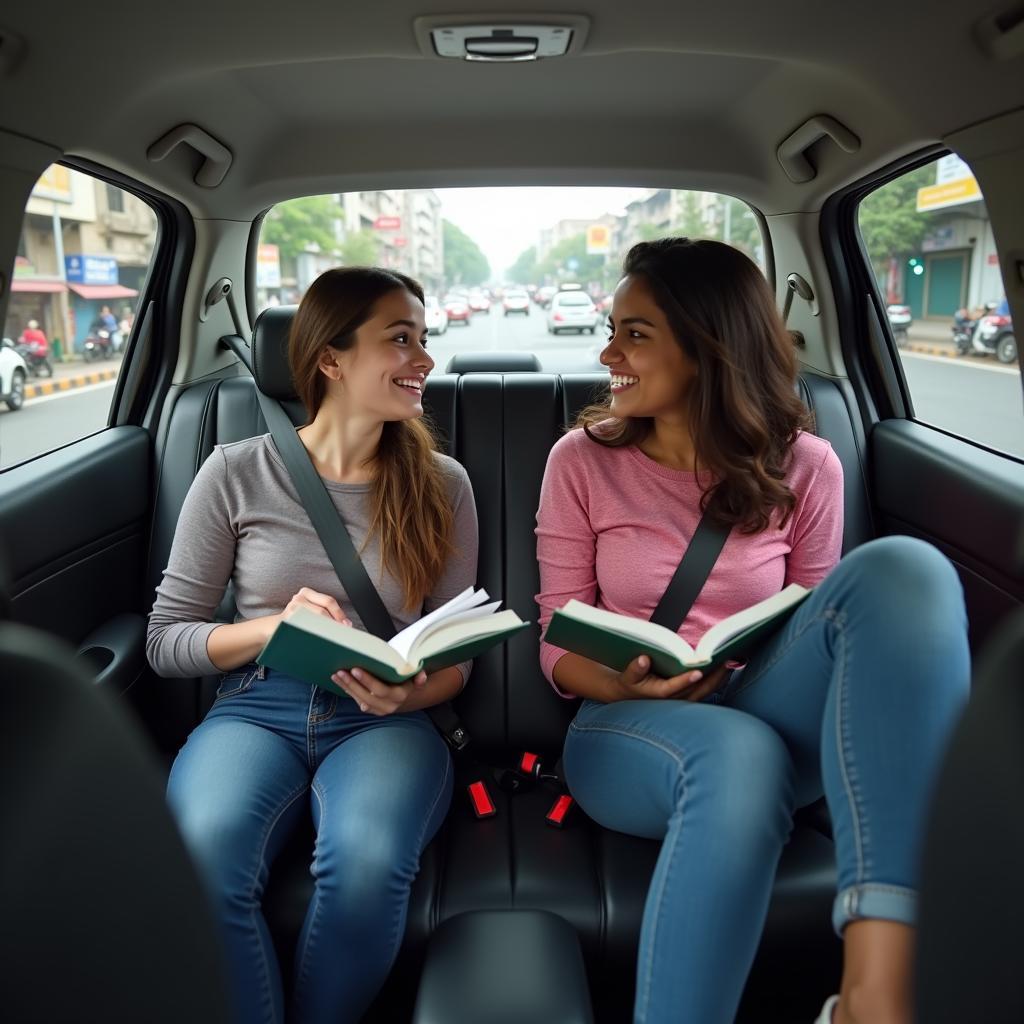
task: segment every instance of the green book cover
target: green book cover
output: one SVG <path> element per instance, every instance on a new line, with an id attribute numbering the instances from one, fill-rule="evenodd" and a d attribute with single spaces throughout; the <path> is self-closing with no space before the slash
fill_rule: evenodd
<path id="1" fill-rule="evenodd" d="M 648 639 L 642 639 L 607 624 L 599 625 L 576 618 L 559 610 L 555 610 L 544 639 L 550 643 L 621 672 L 637 656 L 646 655 L 650 658 L 653 673 L 666 678 L 698 669 L 706 672 L 729 660 L 743 660 L 751 655 L 759 643 L 778 630 L 808 595 L 809 590 L 780 610 L 754 623 L 720 645 L 707 657 L 693 656 L 687 660 Z M 623 620 L 623 626 L 628 628 L 629 620 L 623 616 L 615 616 Z"/>
<path id="2" fill-rule="evenodd" d="M 528 625 L 524 623 L 468 639 L 431 656 L 408 672 L 399 671 L 390 663 L 298 627 L 287 620 L 279 624 L 271 638 L 257 657 L 256 662 L 335 693 L 344 693 L 331 680 L 331 675 L 341 669 L 363 668 L 382 681 L 394 684 L 404 683 L 417 674 L 421 667 L 431 672 L 468 660 L 501 642 Z M 396 662 L 402 659 L 393 651 Z"/>

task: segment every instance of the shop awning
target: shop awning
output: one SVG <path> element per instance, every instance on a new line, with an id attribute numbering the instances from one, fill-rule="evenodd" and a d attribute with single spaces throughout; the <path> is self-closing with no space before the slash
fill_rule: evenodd
<path id="1" fill-rule="evenodd" d="M 16 293 L 20 292 L 27 293 L 60 293 L 65 291 L 67 286 L 62 281 L 53 281 L 24 279 L 14 278 L 11 282 L 11 292 Z"/>
<path id="2" fill-rule="evenodd" d="M 89 300 L 132 298 L 138 296 L 138 291 L 121 285 L 91 285 L 72 283 L 66 287 L 82 298 Z"/>

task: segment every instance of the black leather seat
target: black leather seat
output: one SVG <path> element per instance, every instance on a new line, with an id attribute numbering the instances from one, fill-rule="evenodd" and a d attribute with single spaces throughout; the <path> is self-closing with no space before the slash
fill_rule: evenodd
<path id="1" fill-rule="evenodd" d="M 472 817 L 464 792 L 458 790 L 448 822 L 426 852 L 413 894 L 403 956 L 370 1019 L 394 1021 L 410 1017 L 422 945 L 439 923 L 463 911 L 511 908 L 550 910 L 566 918 L 579 932 L 600 1021 L 628 1019 L 644 898 L 659 845 L 608 831 L 582 817 L 562 832 L 544 824 L 550 793 L 496 794 L 500 814 L 480 823 Z M 605 379 L 604 375 L 482 372 L 431 377 L 424 400 L 449 452 L 466 467 L 474 487 L 480 522 L 480 584 L 525 618 L 535 622 L 538 581 L 533 527 L 548 448 Z M 829 926 L 835 874 L 827 821 L 818 810 L 801 816 L 781 861 L 765 934 L 739 1019 L 764 1019 L 751 1009 L 770 997 L 784 1014 L 811 1019 L 838 982 L 840 947 Z M 480 658 L 456 707 L 472 734 L 476 756 L 505 764 L 523 748 L 556 759 L 575 707 L 555 695 L 539 671 L 536 627 Z M 197 469 L 215 445 L 265 432 L 251 378 L 240 376 L 199 382 L 172 395 L 165 415 L 148 582 L 155 586 L 166 563 L 178 510 Z M 844 465 L 846 477 L 846 550 L 871 537 L 865 480 L 849 397 L 830 379 L 807 373 L 801 376 L 801 392 Z M 310 832 L 302 833 L 274 866 L 265 907 L 287 970 L 309 895 Z M 293 309 L 280 307 L 263 312 L 254 331 L 254 365 L 264 390 L 285 402 L 295 423 L 301 422 L 302 412 L 293 398 L 282 350 Z M 212 700 L 211 682 L 153 681 L 158 697 L 150 711 L 168 753 L 175 750 Z"/>
<path id="2" fill-rule="evenodd" d="M 924 848 L 920 894 L 919 942 L 916 959 L 918 1019 L 933 1024 L 951 1024 L 971 1020 L 995 1024 L 1014 1024 L 1024 1019 L 1024 977 L 1020 971 L 1019 934 L 1024 905 L 1024 817 L 1020 812 L 1024 796 L 1024 689 L 1021 685 L 1024 656 L 1024 611 L 1009 617 L 984 650 L 973 681 L 971 700 L 952 738 L 936 788 Z"/>
<path id="3" fill-rule="evenodd" d="M 160 1024 L 228 1024 L 227 992 L 214 925 L 197 877 L 165 804 L 162 774 L 134 724 L 61 640 L 34 629 L 0 620 L 0 859 L 0 964 L 0 1004 L 5 1020 L 59 1024 L 92 1020 L 113 1024 L 136 1024 L 140 1019 Z"/>

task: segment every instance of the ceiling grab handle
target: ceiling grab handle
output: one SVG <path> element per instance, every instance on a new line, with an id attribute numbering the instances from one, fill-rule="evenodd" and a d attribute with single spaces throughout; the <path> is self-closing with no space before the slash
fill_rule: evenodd
<path id="1" fill-rule="evenodd" d="M 804 183 L 812 180 L 817 174 L 816 169 L 807 156 L 808 149 L 823 138 L 829 138 L 846 153 L 856 152 L 860 147 L 860 139 L 837 120 L 827 115 L 817 115 L 809 119 L 778 145 L 777 152 L 778 160 L 788 177 L 795 183 Z"/>
<path id="2" fill-rule="evenodd" d="M 188 146 L 203 157 L 204 161 L 195 173 L 194 180 L 197 185 L 206 188 L 214 188 L 222 182 L 232 164 L 233 156 L 229 149 L 198 126 L 191 124 L 185 124 L 173 129 L 151 145 L 147 151 L 147 156 L 150 161 L 155 162 L 163 160 L 180 145 Z"/>

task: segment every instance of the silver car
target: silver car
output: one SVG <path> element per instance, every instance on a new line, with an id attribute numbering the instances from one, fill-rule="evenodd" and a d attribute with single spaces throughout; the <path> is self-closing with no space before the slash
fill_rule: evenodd
<path id="1" fill-rule="evenodd" d="M 573 330 L 579 333 L 586 332 L 593 334 L 600 321 L 600 314 L 590 296 L 582 290 L 559 291 L 555 294 L 547 311 L 547 329 L 550 334 L 558 334 L 566 330 Z"/>

